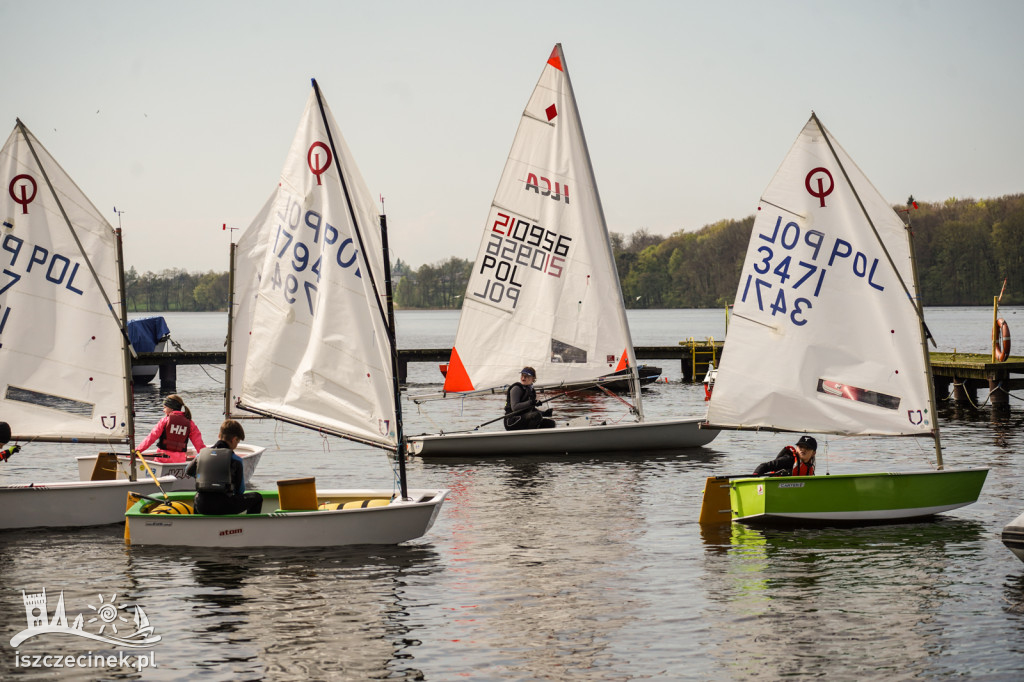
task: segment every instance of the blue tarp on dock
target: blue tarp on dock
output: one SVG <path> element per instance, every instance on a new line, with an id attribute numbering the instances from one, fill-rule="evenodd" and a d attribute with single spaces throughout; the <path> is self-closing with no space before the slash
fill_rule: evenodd
<path id="1" fill-rule="evenodd" d="M 154 352 L 157 344 L 171 334 L 163 316 L 155 316 L 128 321 L 127 327 L 128 336 L 133 347 L 137 353 L 145 353 Z"/>

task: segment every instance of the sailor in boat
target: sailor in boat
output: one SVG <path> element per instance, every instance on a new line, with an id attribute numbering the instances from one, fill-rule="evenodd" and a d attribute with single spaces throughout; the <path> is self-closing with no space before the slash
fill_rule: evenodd
<path id="1" fill-rule="evenodd" d="M 6 445 L 11 440 L 12 434 L 9 424 L 6 422 L 0 422 L 0 447 Z M 0 460 L 6 462 L 10 457 L 12 455 L 20 451 L 21 446 L 16 444 L 10 447 L 0 450 Z"/>
<path id="2" fill-rule="evenodd" d="M 196 513 L 210 515 L 241 514 L 259 514 L 262 506 L 262 496 L 256 492 L 245 493 L 244 470 L 242 460 L 234 451 L 245 436 L 242 425 L 237 421 L 229 419 L 222 423 L 217 441 L 213 447 L 202 449 L 186 469 L 185 474 L 196 478 L 196 492 L 194 506 Z"/>
<path id="3" fill-rule="evenodd" d="M 815 438 L 805 435 L 800 437 L 795 446 L 787 446 L 782 449 L 776 459 L 762 463 L 755 468 L 754 476 L 813 476 L 817 444 Z"/>
<path id="4" fill-rule="evenodd" d="M 191 419 L 191 413 L 179 395 L 171 394 L 166 397 L 163 404 L 164 416 L 139 446 L 137 452 L 143 452 L 156 442 L 158 449 L 158 454 L 154 459 L 161 462 L 179 463 L 186 461 L 186 451 L 190 440 L 197 452 L 206 447 L 199 429 Z"/>
<path id="5" fill-rule="evenodd" d="M 522 369 L 519 382 L 513 383 L 506 392 L 506 396 L 504 426 L 506 430 L 524 430 L 542 428 L 555 428 L 555 422 L 549 418 L 553 411 L 551 407 L 543 411 L 536 409 L 543 404 L 537 399 L 535 390 L 533 386 L 536 380 L 536 371 L 531 367 L 527 366 Z"/>

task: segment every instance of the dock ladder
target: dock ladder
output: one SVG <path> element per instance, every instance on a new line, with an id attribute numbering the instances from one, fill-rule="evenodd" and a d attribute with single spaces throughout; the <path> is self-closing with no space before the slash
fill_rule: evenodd
<path id="1" fill-rule="evenodd" d="M 685 343 L 689 346 L 691 361 L 691 375 L 694 381 L 698 381 L 697 366 L 706 367 L 708 363 L 717 367 L 717 352 L 714 338 L 710 336 L 704 341 L 698 341 L 691 337 L 688 338 Z"/>

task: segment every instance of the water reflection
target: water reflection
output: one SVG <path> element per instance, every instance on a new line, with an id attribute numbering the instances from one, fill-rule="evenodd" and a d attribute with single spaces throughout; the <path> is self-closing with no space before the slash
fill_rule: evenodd
<path id="1" fill-rule="evenodd" d="M 609 610 L 607 604 L 621 602 L 623 593 L 635 588 L 636 558 L 652 523 L 650 516 L 662 509 L 653 503 L 663 495 L 664 471 L 691 465 L 684 451 L 639 458 L 618 454 L 571 457 L 533 456 L 470 460 L 423 460 L 424 470 L 445 477 L 444 485 L 453 489 L 446 507 L 451 523 L 449 592 L 457 595 L 437 637 L 468 644 L 461 660 L 461 672 L 470 669 L 478 679 L 512 669 L 524 679 L 573 678 L 599 667 L 602 671 L 629 670 L 629 661 L 615 652 L 615 644 L 629 638 L 639 622 L 637 613 L 659 608 L 645 597 L 633 597 L 629 608 Z M 434 661 L 431 669 L 442 677 L 460 673 L 457 663 Z M 702 453 L 702 459 L 714 460 L 714 453 Z M 486 510 L 502 509 L 500 515 Z"/>
<path id="2" fill-rule="evenodd" d="M 441 570 L 437 553 L 429 545 L 312 550 L 265 550 L 243 553 L 192 550 L 180 558 L 158 548 L 131 548 L 132 562 L 140 565 L 169 560 L 181 569 L 172 582 L 183 588 L 179 599 L 188 606 L 190 630 L 177 647 L 189 660 L 180 662 L 184 670 L 194 666 L 221 680 L 264 675 L 277 679 L 368 679 L 386 672 L 389 677 L 418 679 L 423 673 L 414 666 L 415 624 L 405 592 L 409 580 L 421 580 Z"/>
<path id="3" fill-rule="evenodd" d="M 970 566 L 984 554 L 986 530 L 982 524 L 948 517 L 929 522 L 861 528 L 757 529 L 735 523 L 704 534 L 706 572 L 720 577 L 718 589 L 711 591 L 707 617 L 718 623 L 721 647 L 715 654 L 736 673 L 765 675 L 769 677 L 827 675 L 837 655 L 849 660 L 851 647 L 870 646 L 865 659 L 871 670 L 911 675 L 934 670 L 934 652 L 945 647 L 943 623 L 957 612 L 949 608 L 970 586 Z M 886 613 L 885 633 L 878 633 L 878 613 Z"/>

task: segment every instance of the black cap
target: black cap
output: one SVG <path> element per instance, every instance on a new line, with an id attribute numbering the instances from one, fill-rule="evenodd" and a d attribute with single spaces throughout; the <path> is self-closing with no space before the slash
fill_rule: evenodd
<path id="1" fill-rule="evenodd" d="M 817 447 L 816 439 L 810 436 L 804 435 L 797 441 L 796 445 L 799 447 L 805 447 L 811 450 L 816 451 Z"/>
<path id="2" fill-rule="evenodd" d="M 524 367 L 521 372 L 521 375 L 525 375 L 530 376 L 535 378 L 536 376 L 535 370 L 531 367 Z"/>

